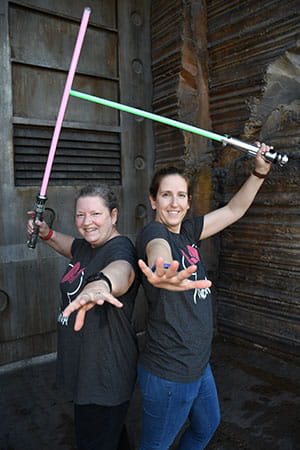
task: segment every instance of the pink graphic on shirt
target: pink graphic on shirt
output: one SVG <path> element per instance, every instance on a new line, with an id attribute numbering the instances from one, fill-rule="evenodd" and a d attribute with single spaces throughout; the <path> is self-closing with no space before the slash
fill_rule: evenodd
<path id="1" fill-rule="evenodd" d="M 188 256 L 183 249 L 182 251 L 181 249 L 182 257 L 182 266 L 186 269 L 186 265 L 185 260 L 187 260 L 191 265 L 196 264 L 200 261 L 200 257 L 196 247 L 191 246 L 187 245 Z M 201 289 L 199 288 L 195 288 L 194 291 L 193 298 L 194 304 L 197 304 L 198 300 L 205 300 L 210 293 L 211 293 L 210 288 L 205 288 Z M 198 279 L 197 271 L 191 275 L 191 279 L 195 281 L 199 280 Z M 206 275 L 203 279 L 207 280 Z"/>
<path id="2" fill-rule="evenodd" d="M 181 250 L 181 252 L 189 263 L 192 265 L 195 264 L 200 261 L 200 258 L 197 249 L 189 245 L 187 245 L 187 249 L 189 254 L 188 256 L 184 251 L 185 250 Z"/>
<path id="3" fill-rule="evenodd" d="M 80 269 L 80 262 L 78 262 L 73 266 L 72 266 L 71 270 L 65 275 L 61 281 L 63 283 L 67 281 L 71 284 L 78 278 L 85 269 L 85 268 Z"/>

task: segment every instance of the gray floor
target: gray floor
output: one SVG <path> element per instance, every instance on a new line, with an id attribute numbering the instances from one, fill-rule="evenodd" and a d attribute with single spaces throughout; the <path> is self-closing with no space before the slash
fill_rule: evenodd
<path id="1" fill-rule="evenodd" d="M 238 449 L 249 450 L 300 450 L 300 366 L 293 360 L 271 355 L 259 348 L 249 347 L 219 338 L 214 342 L 211 362 L 218 387 L 222 417 L 222 422 L 207 450 L 234 450 Z M 68 450 L 75 449 L 73 433 L 72 405 L 65 401 L 55 386 L 55 361 L 53 356 L 43 358 L 34 364 L 28 363 L 21 367 L 9 366 L 0 368 L 0 450 Z M 133 446 L 137 449 L 140 427 L 140 396 L 137 389 L 133 397 L 128 419 L 128 428 Z M 171 449 L 176 449 L 176 443 Z"/>

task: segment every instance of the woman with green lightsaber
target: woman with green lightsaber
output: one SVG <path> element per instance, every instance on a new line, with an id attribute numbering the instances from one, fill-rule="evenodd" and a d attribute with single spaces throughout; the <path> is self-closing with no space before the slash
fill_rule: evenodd
<path id="1" fill-rule="evenodd" d="M 180 440 L 178 450 L 201 450 L 205 448 L 218 426 L 220 419 L 218 397 L 213 375 L 209 362 L 210 358 L 213 332 L 213 318 L 210 285 L 203 287 L 199 280 L 206 279 L 207 275 L 200 249 L 200 241 L 216 234 L 236 221 L 246 213 L 269 171 L 271 164 L 264 159 L 264 153 L 271 149 L 263 144 L 258 146 L 254 170 L 241 188 L 225 206 L 200 217 L 188 216 L 191 203 L 191 188 L 189 179 L 183 172 L 174 167 L 162 168 L 154 174 L 150 187 L 150 202 L 155 214 L 155 219 L 143 228 L 137 237 L 136 245 L 142 277 L 142 282 L 148 304 L 147 329 L 144 347 L 139 359 L 138 368 L 138 379 L 143 398 L 143 418 L 141 440 L 139 450 L 167 450 L 171 445 L 188 419 L 189 423 Z"/>

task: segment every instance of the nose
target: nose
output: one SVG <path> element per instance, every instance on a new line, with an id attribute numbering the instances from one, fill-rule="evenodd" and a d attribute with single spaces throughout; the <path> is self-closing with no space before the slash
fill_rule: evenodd
<path id="1" fill-rule="evenodd" d="M 89 214 L 85 214 L 83 218 L 82 224 L 85 225 L 91 223 L 91 216 Z"/>
<path id="2" fill-rule="evenodd" d="M 171 205 L 173 206 L 177 206 L 178 201 L 176 200 L 178 200 L 176 195 L 173 195 L 171 198 Z"/>

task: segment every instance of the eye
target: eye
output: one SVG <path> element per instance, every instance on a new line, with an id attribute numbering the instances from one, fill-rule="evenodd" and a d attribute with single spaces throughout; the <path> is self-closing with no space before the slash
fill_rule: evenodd
<path id="1" fill-rule="evenodd" d="M 165 192 L 161 194 L 162 196 L 162 197 L 166 198 L 170 195 L 169 194 L 168 192 Z"/>
<path id="2" fill-rule="evenodd" d="M 187 194 L 185 193 L 179 193 L 179 197 L 182 198 L 186 198 L 187 196 Z"/>
<path id="3" fill-rule="evenodd" d="M 95 212 L 91 215 L 96 216 L 98 216 L 102 214 L 99 212 Z"/>
<path id="4" fill-rule="evenodd" d="M 76 213 L 76 218 L 80 218 L 84 216 L 84 214 L 82 213 Z"/>

